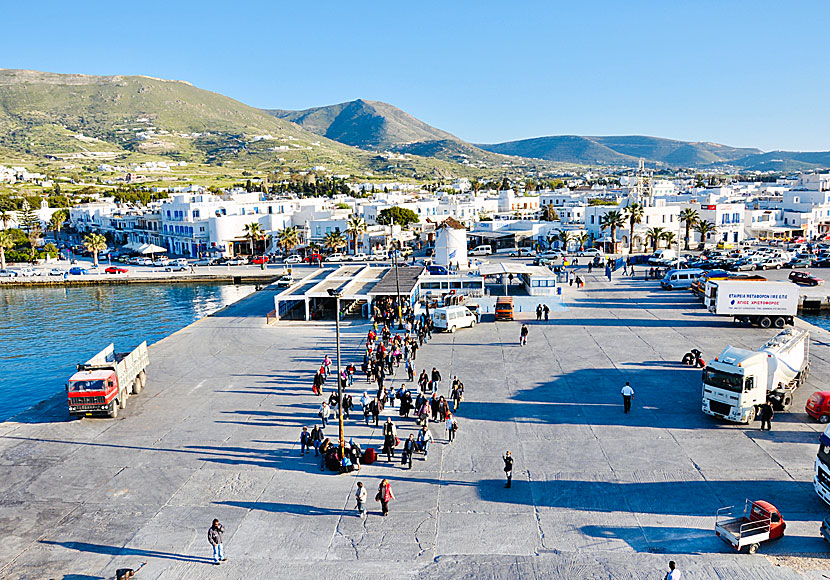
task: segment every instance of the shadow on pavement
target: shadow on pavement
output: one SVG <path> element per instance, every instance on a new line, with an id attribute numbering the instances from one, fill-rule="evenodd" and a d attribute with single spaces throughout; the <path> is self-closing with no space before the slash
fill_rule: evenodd
<path id="1" fill-rule="evenodd" d="M 134 556 L 146 558 L 156 558 L 190 562 L 201 562 L 208 563 L 212 561 L 208 558 L 198 557 L 181 554 L 151 550 L 145 550 L 116 546 L 112 546 L 79 542 L 61 542 L 46 540 L 40 540 L 41 544 L 60 546 L 76 551 L 109 555 L 116 556 Z"/>

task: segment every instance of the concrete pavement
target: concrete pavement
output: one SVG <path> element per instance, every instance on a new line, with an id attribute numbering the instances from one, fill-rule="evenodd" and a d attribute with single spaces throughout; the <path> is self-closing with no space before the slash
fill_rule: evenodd
<path id="1" fill-rule="evenodd" d="M 798 394 L 792 413 L 776 415 L 771 432 L 719 422 L 700 413 L 700 372 L 677 363 L 690 347 L 700 347 L 708 359 L 728 344 L 755 348 L 773 332 L 737 326 L 708 314 L 686 293 L 664 293 L 653 282 L 603 279 L 593 274 L 584 290 L 565 288 L 566 311 L 552 313 L 548 324 L 526 315 L 531 328 L 528 347 L 518 347 L 519 322 L 484 323 L 452 334 L 437 335 L 418 354 L 416 369 L 439 367 L 446 389 L 454 373 L 466 384 L 456 441 L 448 445 L 442 425 L 431 427 L 437 440 L 426 462 L 417 457 L 410 472 L 383 460 L 350 476 L 321 473 L 316 459 L 299 456 L 299 428 L 314 425 L 319 399 L 310 393 L 313 370 L 326 353 L 334 357 L 334 326 L 323 323 L 264 324 L 263 314 L 273 307 L 273 293 L 265 290 L 152 346 L 147 388 L 116 419 L 68 420 L 59 396 L 0 426 L 0 527 L 0 578 L 109 578 L 116 569 L 149 561 L 140 578 L 456 578 L 663 578 L 668 559 L 675 559 L 688 578 L 820 578 L 819 569 L 830 570 L 817 526 L 827 512 L 810 485 L 820 428 L 803 414 L 804 401 L 827 377 L 830 333 L 815 330 L 810 381 Z M 808 554 L 817 557 L 808 571 L 773 565 L 764 555 L 734 555 L 713 535 L 714 511 L 746 497 L 772 500 L 789 522 L 786 538 L 760 549 L 766 555 Z M 213 568 L 205 532 L 215 516 L 224 522 L 227 563 Z M 344 362 L 359 362 L 359 346 L 368 327 L 357 323 L 344 327 Z M 380 448 L 381 434 L 356 416 L 346 424 L 347 436 Z M 396 496 L 389 518 L 381 518 L 373 497 L 380 478 L 389 478 Z M 365 521 L 355 515 L 353 493 L 358 480 L 368 487 L 370 515 Z M 516 459 L 513 488 L 505 490 L 501 454 L 509 448 Z M 627 379 L 636 391 L 632 414 L 624 415 L 619 390 Z M 389 408 L 404 439 L 415 427 Z M 351 391 L 357 400 L 365 383 L 359 378 Z M 336 435 L 336 422 L 325 433 Z"/>

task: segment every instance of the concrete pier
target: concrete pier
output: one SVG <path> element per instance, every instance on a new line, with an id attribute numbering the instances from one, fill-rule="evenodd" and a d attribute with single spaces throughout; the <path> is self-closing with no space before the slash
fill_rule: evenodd
<path id="1" fill-rule="evenodd" d="M 775 331 L 733 326 L 729 319 L 710 316 L 688 292 L 662 293 L 655 281 L 620 279 L 609 283 L 592 274 L 583 290 L 565 288 L 566 309 L 539 323 L 528 312 L 529 345 L 518 347 L 520 321 L 495 323 L 486 319 L 474 328 L 438 335 L 418 352 L 416 370 L 438 368 L 444 377 L 443 392 L 456 374 L 466 385 L 456 441 L 447 444 L 443 424 L 431 426 L 436 440 L 426 461 L 417 455 L 411 471 L 384 459 L 351 475 L 323 474 L 315 457 L 300 457 L 298 438 L 302 425 L 314 426 L 319 399 L 311 394 L 312 374 L 325 354 L 335 355 L 332 323 L 265 323 L 264 314 L 273 308 L 273 291 L 264 290 L 151 346 L 147 388 L 116 419 L 69 420 L 60 395 L 0 426 L 0 579 L 111 579 L 117 569 L 149 562 L 136 578 L 175 580 L 214 578 L 272 579 L 277 578 L 663 578 L 669 558 L 677 561 L 686 579 L 818 579 L 830 569 L 818 524 L 829 511 L 812 490 L 812 471 L 821 428 L 802 412 L 807 396 L 824 385 L 830 369 L 830 332 L 814 330 L 811 379 L 798 393 L 791 412 L 776 414 L 772 432 L 716 421 L 700 412 L 700 371 L 678 363 L 684 353 L 695 346 L 709 359 L 727 345 L 758 348 Z M 743 503 L 745 498 L 771 500 L 788 520 L 787 536 L 754 556 L 736 555 L 714 535 L 714 514 L 718 507 Z M 206 531 L 214 517 L 224 522 L 227 563 L 212 567 Z M 368 326 L 356 323 L 344 325 L 344 362 L 359 362 L 359 350 Z M 346 434 L 367 445 L 381 446 L 381 430 L 365 426 L 358 411 L 346 424 Z M 373 499 L 380 478 L 389 479 L 397 499 L 384 519 Z M 368 486 L 370 515 L 358 518 L 353 497 L 357 480 Z M 501 456 L 509 448 L 515 457 L 514 487 L 505 490 Z M 619 391 L 626 380 L 636 389 L 632 414 L 624 415 Z M 403 440 L 415 427 L 387 406 Z M 351 391 L 357 401 L 366 384 L 360 374 Z M 401 385 L 402 367 L 388 384 Z M 325 433 L 336 438 L 336 421 Z"/>

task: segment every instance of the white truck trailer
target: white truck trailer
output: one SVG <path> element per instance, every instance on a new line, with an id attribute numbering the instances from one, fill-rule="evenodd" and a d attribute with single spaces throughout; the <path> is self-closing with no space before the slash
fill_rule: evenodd
<path id="1" fill-rule="evenodd" d="M 797 311 L 799 296 L 798 287 L 786 282 L 743 281 L 733 280 L 709 280 L 706 285 L 704 304 L 714 314 L 732 316 L 736 323 L 754 324 L 766 328 L 773 326 L 780 328 L 792 324 Z"/>
<path id="2" fill-rule="evenodd" d="M 736 422 L 747 423 L 754 421 L 760 405 L 769 400 L 776 409 L 786 411 L 792 404 L 794 391 L 806 380 L 810 367 L 809 354 L 810 336 L 808 331 L 800 329 L 785 329 L 756 351 L 729 346 L 717 357 L 708 363 L 703 372 L 702 409 L 704 413 Z"/>

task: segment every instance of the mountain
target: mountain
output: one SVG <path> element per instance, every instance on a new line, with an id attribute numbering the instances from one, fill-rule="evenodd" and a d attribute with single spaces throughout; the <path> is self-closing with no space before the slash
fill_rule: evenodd
<path id="1" fill-rule="evenodd" d="M 709 142 L 689 142 L 646 136 L 581 136 L 568 135 L 543 137 L 493 144 L 478 144 L 479 148 L 496 153 L 578 164 L 636 166 L 641 158 L 650 164 L 661 164 L 676 167 L 696 167 L 733 162 L 738 159 L 763 153 L 759 149 L 745 148 L 736 148 Z"/>
<path id="2" fill-rule="evenodd" d="M 267 111 L 276 117 L 290 121 L 314 133 L 342 143 L 365 149 L 391 149 L 397 146 L 417 142 L 445 140 L 461 141 L 457 137 L 427 124 L 396 107 L 383 102 L 358 99 L 348 102 L 298 111 L 272 110 Z"/>
<path id="3" fill-rule="evenodd" d="M 830 152 L 805 152 L 773 151 L 765 153 L 754 154 L 734 160 L 731 164 L 746 170 L 759 171 L 772 171 L 781 172 L 830 168 Z"/>

